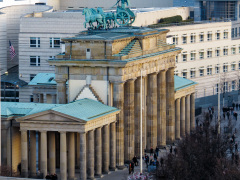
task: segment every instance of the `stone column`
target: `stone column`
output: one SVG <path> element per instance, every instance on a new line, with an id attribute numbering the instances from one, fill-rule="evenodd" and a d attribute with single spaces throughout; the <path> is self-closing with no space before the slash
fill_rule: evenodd
<path id="1" fill-rule="evenodd" d="M 47 173 L 47 132 L 45 131 L 41 131 L 41 150 L 40 148 L 41 154 L 41 172 L 43 175 L 43 177 L 46 177 Z"/>
<path id="2" fill-rule="evenodd" d="M 66 136 L 66 132 L 60 132 L 60 174 L 61 180 L 67 180 L 67 149 Z"/>
<path id="3" fill-rule="evenodd" d="M 130 80 L 128 80 L 125 85 L 125 96 L 124 100 L 125 104 L 124 103 L 125 108 L 124 111 L 125 118 L 124 119 L 124 160 L 127 161 L 131 161 L 134 155 L 134 132 L 134 92 L 135 94 L 134 87 L 134 80 L 132 79 Z"/>
<path id="4" fill-rule="evenodd" d="M 62 80 L 56 80 L 57 84 L 57 104 L 66 104 L 67 102 L 66 87 L 66 80 L 64 79 L 60 79 Z"/>
<path id="5" fill-rule="evenodd" d="M 94 179 L 94 131 L 92 130 L 88 132 L 88 165 L 87 169 L 88 173 L 88 179 Z"/>
<path id="6" fill-rule="evenodd" d="M 185 117 L 186 115 L 185 120 L 185 130 L 188 135 L 190 132 L 190 95 L 187 95 L 186 97 L 185 104 L 186 102 L 185 107 Z"/>
<path id="7" fill-rule="evenodd" d="M 180 105 L 181 103 L 180 110 L 180 133 L 181 137 L 184 137 L 185 135 L 185 97 L 182 97 L 181 100 Z"/>
<path id="8" fill-rule="evenodd" d="M 157 127 L 158 137 L 158 146 L 166 146 L 166 71 L 164 70 L 165 71 L 160 71 L 160 73 L 158 75 L 158 95 L 158 123 Z"/>
<path id="9" fill-rule="evenodd" d="M 28 146 L 27 135 L 27 133 L 28 135 L 27 130 L 21 130 L 21 176 L 25 178 L 28 178 Z"/>
<path id="10" fill-rule="evenodd" d="M 49 132 L 49 168 L 50 174 L 52 174 L 56 173 L 56 147 L 55 136 L 55 132 Z"/>
<path id="11" fill-rule="evenodd" d="M 41 170 L 41 132 L 38 131 L 38 170 Z"/>
<path id="12" fill-rule="evenodd" d="M 175 139 L 179 140 L 181 136 L 180 135 L 180 99 L 178 99 L 180 98 L 176 99 L 175 104 Z"/>
<path id="13" fill-rule="evenodd" d="M 147 150 L 150 150 L 152 146 L 152 148 L 156 148 L 157 144 L 157 73 L 152 73 L 154 74 L 149 74 L 148 77 L 147 103 Z"/>
<path id="14" fill-rule="evenodd" d="M 52 103 L 52 104 L 56 104 L 56 95 L 54 94 L 51 95 Z"/>
<path id="15" fill-rule="evenodd" d="M 76 139 L 75 137 L 76 145 L 76 166 L 79 170 L 80 166 L 80 134 L 78 133 L 76 133 Z"/>
<path id="16" fill-rule="evenodd" d="M 102 176 L 102 131 L 101 127 L 100 127 L 95 130 L 95 173 L 96 177 L 97 177 L 101 178 Z"/>
<path id="17" fill-rule="evenodd" d="M 86 165 L 86 133 L 80 133 L 80 180 L 85 180 L 87 179 L 86 168 L 87 168 Z"/>
<path id="18" fill-rule="evenodd" d="M 116 123 L 114 122 L 110 124 L 110 169 L 111 171 L 115 171 L 116 169 Z"/>
<path id="19" fill-rule="evenodd" d="M 34 93 L 33 96 L 33 101 L 34 103 L 38 103 L 39 101 L 38 94 Z"/>
<path id="20" fill-rule="evenodd" d="M 44 103 L 44 101 L 43 94 L 39 94 L 39 103 Z"/>
<path id="21" fill-rule="evenodd" d="M 31 177 L 35 177 L 36 175 L 36 131 L 30 131 L 30 173 Z"/>
<path id="22" fill-rule="evenodd" d="M 174 81 L 174 68 L 169 68 L 166 74 L 167 84 L 167 92 L 168 92 L 166 97 L 167 107 L 167 138 L 166 136 L 167 142 L 168 144 L 173 143 L 175 140 L 175 98 Z"/>
<path id="23" fill-rule="evenodd" d="M 117 167 L 120 169 L 124 169 L 125 165 L 124 167 L 124 83 L 122 82 L 114 82 L 113 85 L 113 106 L 121 110 L 119 114 L 117 115 L 116 120 L 117 121 L 116 128 L 116 157 Z"/>
<path id="24" fill-rule="evenodd" d="M 103 126 L 103 133 L 102 140 L 103 144 L 102 142 L 103 149 L 102 147 L 103 153 L 102 151 L 103 158 L 102 160 L 103 164 L 102 171 L 103 169 L 103 174 L 108 174 L 109 172 L 109 127 L 110 126 L 107 125 Z"/>
<path id="25" fill-rule="evenodd" d="M 195 93 L 192 93 L 190 99 L 191 103 L 190 107 L 191 115 L 190 120 L 191 118 L 190 122 L 191 120 L 190 127 L 191 125 L 191 130 L 192 132 L 195 128 Z"/>
<path id="26" fill-rule="evenodd" d="M 75 178 L 75 136 L 74 132 L 70 132 L 68 135 L 68 161 L 67 159 L 68 163 L 68 179 L 70 180 L 74 180 Z"/>
<path id="27" fill-rule="evenodd" d="M 43 103 L 47 103 L 47 94 L 45 92 L 43 95 Z"/>

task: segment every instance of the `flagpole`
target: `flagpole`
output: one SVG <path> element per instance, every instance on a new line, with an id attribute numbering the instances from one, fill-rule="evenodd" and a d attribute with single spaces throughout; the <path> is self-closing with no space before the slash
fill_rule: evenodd
<path id="1" fill-rule="evenodd" d="M 142 173 L 142 90 L 143 92 L 142 85 L 142 68 L 141 71 L 141 89 L 140 87 L 141 91 L 140 99 L 141 103 L 140 108 L 141 109 L 140 112 L 140 173 Z"/>

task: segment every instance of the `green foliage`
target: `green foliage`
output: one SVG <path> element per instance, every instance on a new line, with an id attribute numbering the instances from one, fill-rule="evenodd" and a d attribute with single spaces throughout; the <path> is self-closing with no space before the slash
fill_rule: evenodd
<path id="1" fill-rule="evenodd" d="M 170 17 L 166 18 L 163 18 L 159 20 L 159 23 L 165 24 L 172 23 L 178 23 L 182 21 L 182 17 L 179 15 Z"/>

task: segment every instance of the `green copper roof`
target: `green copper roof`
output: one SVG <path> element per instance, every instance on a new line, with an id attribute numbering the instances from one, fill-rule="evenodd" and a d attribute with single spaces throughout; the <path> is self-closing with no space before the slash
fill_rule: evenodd
<path id="1" fill-rule="evenodd" d="M 83 99 L 67 104 L 53 104 L 33 103 L 29 103 L 7 102 L 1 102 L 1 115 L 9 117 L 10 116 L 25 116 L 45 111 L 50 110 L 62 113 L 82 120 L 89 121 L 96 118 L 110 114 L 114 112 L 118 112 L 119 111 L 117 108 L 108 106 L 103 104 L 100 102 L 88 99 Z"/>
<path id="2" fill-rule="evenodd" d="M 198 84 L 197 83 L 188 79 L 183 78 L 178 76 L 174 76 L 174 85 L 175 91 L 177 91 L 184 88 L 194 85 Z"/>
<path id="3" fill-rule="evenodd" d="M 55 78 L 55 74 L 53 73 L 39 73 L 27 84 L 30 85 L 44 85 L 42 84 L 56 85 L 56 81 L 54 80 Z"/>

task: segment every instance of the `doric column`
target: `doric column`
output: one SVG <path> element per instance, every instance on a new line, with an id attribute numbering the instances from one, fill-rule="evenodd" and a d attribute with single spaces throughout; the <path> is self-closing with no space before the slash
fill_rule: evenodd
<path id="1" fill-rule="evenodd" d="M 190 123 L 191 129 L 192 132 L 195 128 L 195 93 L 192 93 L 190 99 L 191 103 L 190 107 L 191 115 L 190 120 L 191 118 L 190 122 L 191 121 Z"/>
<path id="2" fill-rule="evenodd" d="M 60 132 L 60 174 L 61 180 L 67 180 L 67 149 L 66 136 L 66 132 Z"/>
<path id="3" fill-rule="evenodd" d="M 35 177 L 36 175 L 36 131 L 30 131 L 30 171 L 31 177 Z"/>
<path id="4" fill-rule="evenodd" d="M 41 154 L 41 172 L 43 175 L 43 177 L 46 177 L 47 173 L 47 132 L 45 131 L 41 131 L 41 150 L 40 148 Z"/>
<path id="5" fill-rule="evenodd" d="M 135 80 L 135 89 L 134 106 L 134 114 L 135 112 L 134 118 L 135 118 L 134 122 L 135 122 L 134 124 L 135 128 L 134 126 L 135 134 L 135 154 L 133 155 L 139 156 L 140 154 L 140 124 L 141 108 L 141 77 L 140 77 Z"/>
<path id="6" fill-rule="evenodd" d="M 44 99 L 43 94 L 39 94 L 39 103 L 44 103 Z"/>
<path id="7" fill-rule="evenodd" d="M 186 101 L 185 104 L 186 102 L 185 107 L 185 117 L 186 115 L 185 120 L 185 130 L 188 135 L 190 132 L 190 95 L 187 95 L 186 97 Z"/>
<path id="8" fill-rule="evenodd" d="M 84 132 L 85 133 L 80 133 L 80 180 L 85 180 L 87 179 L 86 168 L 87 168 L 86 165 L 86 133 Z"/>
<path id="9" fill-rule="evenodd" d="M 33 96 L 33 101 L 34 103 L 38 103 L 39 101 L 38 94 L 34 93 Z"/>
<path id="10" fill-rule="evenodd" d="M 120 113 L 118 114 L 116 118 L 117 122 L 116 127 L 116 158 L 117 166 L 119 169 L 123 169 L 125 167 L 124 164 L 124 83 L 122 82 L 116 83 L 118 82 L 114 82 L 113 85 L 113 106 L 119 109 L 120 109 Z"/>
<path id="11" fill-rule="evenodd" d="M 52 174 L 56 173 L 56 147 L 55 136 L 55 132 L 49 132 L 49 168 L 50 174 Z"/>
<path id="12" fill-rule="evenodd" d="M 175 139 L 175 98 L 174 81 L 174 68 L 169 68 L 166 74 L 167 84 L 167 92 L 168 92 L 166 97 L 168 98 L 166 99 L 167 105 L 167 135 L 166 140 L 167 138 L 167 143 L 173 143 Z"/>
<path id="13" fill-rule="evenodd" d="M 92 130 L 88 132 L 88 165 L 87 169 L 88 175 L 88 179 L 94 179 L 94 131 Z"/>
<path id="14" fill-rule="evenodd" d="M 28 146 L 27 135 L 27 133 L 28 135 L 27 130 L 21 130 L 21 176 L 27 178 L 28 176 Z"/>
<path id="15" fill-rule="evenodd" d="M 38 171 L 40 169 L 41 171 L 41 132 L 38 132 Z"/>
<path id="16" fill-rule="evenodd" d="M 43 95 L 43 103 L 47 103 L 47 94 L 45 92 Z"/>
<path id="17" fill-rule="evenodd" d="M 160 73 L 158 75 L 158 95 L 158 124 L 157 128 L 158 136 L 158 146 L 166 146 L 166 71 L 164 70 L 165 71 L 160 71 Z"/>
<path id="18" fill-rule="evenodd" d="M 70 180 L 74 180 L 75 178 L 75 136 L 74 132 L 70 132 L 68 135 L 68 161 L 67 159 L 68 165 L 68 179 Z"/>
<path id="19" fill-rule="evenodd" d="M 56 80 L 57 84 L 57 104 L 65 104 L 67 103 L 66 88 L 66 80 L 64 79 L 60 79 L 62 80 Z"/>
<path id="20" fill-rule="evenodd" d="M 76 133 L 76 139 L 75 137 L 76 145 L 76 166 L 79 170 L 80 166 L 80 134 L 78 133 Z"/>
<path id="21" fill-rule="evenodd" d="M 153 73 L 148 75 L 147 98 L 147 150 L 150 150 L 152 146 L 152 148 L 156 148 L 157 144 L 157 73 Z"/>
<path id="22" fill-rule="evenodd" d="M 125 97 L 124 102 L 125 102 L 124 106 L 125 106 L 124 112 L 125 116 L 124 121 L 124 138 L 125 136 L 124 143 L 124 160 L 127 161 L 131 161 L 134 155 L 134 92 L 134 80 L 132 79 L 130 80 L 128 80 L 125 85 Z"/>
<path id="23" fill-rule="evenodd" d="M 185 97 L 182 97 L 181 100 L 180 105 L 181 103 L 180 110 L 180 133 L 181 137 L 184 137 L 185 135 Z"/>
<path id="24" fill-rule="evenodd" d="M 114 122 L 110 124 L 110 169 L 111 171 L 115 171 L 116 167 L 116 123 Z"/>
<path id="25" fill-rule="evenodd" d="M 104 147 L 103 150 L 102 154 L 103 156 L 102 163 L 103 161 L 103 174 L 108 174 L 109 172 L 109 127 L 110 126 L 106 125 L 104 126 L 103 127 L 103 134 L 102 139 L 103 139 L 102 143 L 103 141 L 102 146 Z"/>
<path id="26" fill-rule="evenodd" d="M 175 104 L 175 137 L 178 141 L 179 140 L 181 136 L 180 135 L 180 99 L 178 99 L 180 98 L 176 99 Z"/>
<path id="27" fill-rule="evenodd" d="M 100 178 L 102 177 L 102 134 L 101 130 L 102 131 L 101 127 L 100 127 L 95 130 L 95 175 Z"/>

